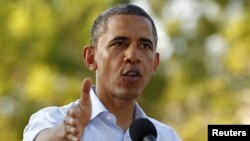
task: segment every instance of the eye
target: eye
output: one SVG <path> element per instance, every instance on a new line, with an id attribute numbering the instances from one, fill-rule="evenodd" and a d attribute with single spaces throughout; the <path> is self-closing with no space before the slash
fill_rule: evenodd
<path id="1" fill-rule="evenodd" d="M 117 41 L 113 43 L 114 48 L 115 47 L 119 47 L 119 48 L 123 47 L 127 47 L 128 43 L 127 43 L 124 41 Z"/>
<path id="2" fill-rule="evenodd" d="M 139 46 L 142 48 L 148 49 L 152 49 L 152 45 L 149 43 L 147 43 L 143 42 L 142 44 L 141 42 Z"/>

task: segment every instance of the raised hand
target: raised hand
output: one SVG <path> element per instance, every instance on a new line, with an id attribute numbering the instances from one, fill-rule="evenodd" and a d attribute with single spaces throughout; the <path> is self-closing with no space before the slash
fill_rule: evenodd
<path id="1" fill-rule="evenodd" d="M 83 135 L 83 132 L 89 121 L 91 116 L 91 109 L 90 92 L 92 81 L 90 78 L 85 78 L 83 82 L 82 89 L 82 95 L 81 95 L 79 103 L 75 106 L 68 110 L 64 120 L 64 127 L 65 131 L 64 136 L 65 134 L 65 139 L 71 141 L 80 141 Z"/>

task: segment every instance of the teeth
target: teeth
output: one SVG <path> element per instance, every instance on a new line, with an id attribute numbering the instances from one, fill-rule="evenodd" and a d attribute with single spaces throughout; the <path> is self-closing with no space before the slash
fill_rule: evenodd
<path id="1" fill-rule="evenodd" d="M 127 74 L 132 75 L 136 75 L 138 73 L 134 72 L 130 72 Z"/>
<path id="2" fill-rule="evenodd" d="M 140 74 L 138 72 L 134 71 L 130 71 L 126 73 L 125 74 L 125 75 L 132 76 L 139 76 Z"/>

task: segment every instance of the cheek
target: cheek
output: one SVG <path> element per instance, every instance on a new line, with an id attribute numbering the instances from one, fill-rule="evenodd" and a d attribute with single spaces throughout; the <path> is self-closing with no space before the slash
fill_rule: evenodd
<path id="1" fill-rule="evenodd" d="M 106 62 L 108 56 L 106 52 L 104 51 L 106 50 L 104 50 L 99 47 L 99 50 L 98 48 L 95 54 L 95 61 L 97 65 L 97 69 L 100 69 L 106 66 L 105 65 L 104 63 Z"/>
<path id="2" fill-rule="evenodd" d="M 144 65 L 144 69 L 146 72 L 144 73 L 147 73 L 147 76 L 150 77 L 155 74 L 155 70 L 156 70 L 154 61 L 151 59 L 150 59 L 146 61 Z"/>
<path id="3" fill-rule="evenodd" d="M 155 72 L 159 64 L 159 54 L 157 53 L 155 54 L 150 57 L 150 61 L 149 61 L 151 66 L 150 66 L 152 74 L 152 76 Z"/>
<path id="4" fill-rule="evenodd" d="M 114 61 L 115 62 L 112 58 L 112 57 L 99 56 L 99 58 L 98 56 L 96 61 L 97 65 L 97 72 L 101 74 L 102 76 L 103 74 L 102 78 L 103 77 L 109 76 L 111 73 L 115 73 L 111 71 L 115 71 L 116 69 L 115 65 Z"/>
<path id="5" fill-rule="evenodd" d="M 144 62 L 147 67 L 148 67 L 151 71 L 154 65 L 154 57 L 152 55 L 144 58 L 145 62 Z"/>
<path id="6" fill-rule="evenodd" d="M 146 70 L 147 70 L 147 74 L 149 77 L 154 73 L 153 69 L 153 65 L 150 65 L 153 63 L 148 63 L 146 67 L 147 67 Z"/>

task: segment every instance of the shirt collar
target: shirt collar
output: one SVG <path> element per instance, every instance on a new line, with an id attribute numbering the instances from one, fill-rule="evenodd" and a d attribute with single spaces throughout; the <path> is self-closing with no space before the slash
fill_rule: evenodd
<path id="1" fill-rule="evenodd" d="M 135 104 L 134 113 L 134 119 L 141 118 L 146 118 L 147 116 L 142 109 L 138 104 L 138 103 Z"/>
<path id="2" fill-rule="evenodd" d="M 108 111 L 104 105 L 102 103 L 98 97 L 97 97 L 95 89 L 95 86 L 92 86 L 90 92 L 90 96 L 91 104 L 92 108 L 91 117 L 90 119 L 92 120 L 93 119 L 101 113 L 104 112 L 108 112 Z M 134 113 L 134 117 L 135 119 L 140 118 L 146 118 L 147 116 L 138 104 L 138 103 L 135 104 Z"/>
<path id="3" fill-rule="evenodd" d="M 92 86 L 91 90 L 90 91 L 91 107 L 92 105 L 91 109 L 92 107 L 91 117 L 90 119 L 92 120 L 94 118 L 99 114 L 103 112 L 108 112 L 108 111 L 104 105 L 102 103 L 97 96 L 95 92 L 95 86 Z"/>

